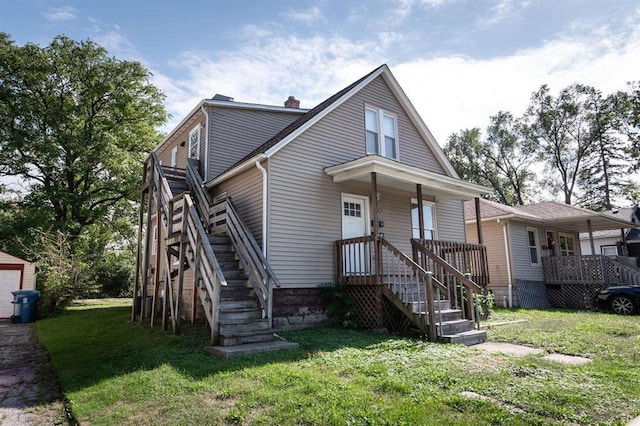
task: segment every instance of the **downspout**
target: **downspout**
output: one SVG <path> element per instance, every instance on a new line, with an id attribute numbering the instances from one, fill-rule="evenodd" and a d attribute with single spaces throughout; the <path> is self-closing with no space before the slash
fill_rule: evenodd
<path id="1" fill-rule="evenodd" d="M 510 260 L 510 255 L 508 241 L 507 222 L 502 223 L 504 240 L 505 252 L 507 270 L 508 284 L 508 305 L 510 308 L 513 307 L 513 297 L 512 278 Z M 497 219 L 497 223 L 501 223 L 500 219 Z"/>
<path id="2" fill-rule="evenodd" d="M 209 142 L 209 116 L 204 104 L 200 107 L 205 117 L 205 129 L 204 134 L 205 132 L 204 138 L 205 148 L 204 171 L 204 177 L 203 182 L 207 182 L 209 179 L 209 173 L 208 175 L 209 167 L 209 149 L 210 151 Z"/>
<path id="3" fill-rule="evenodd" d="M 267 257 L 267 210 L 268 202 L 267 195 L 267 169 L 263 168 L 260 161 L 256 161 L 255 165 L 262 174 L 262 187 L 263 195 L 262 199 L 263 203 L 262 210 L 263 215 L 262 222 L 262 244 L 263 254 L 266 259 Z"/>

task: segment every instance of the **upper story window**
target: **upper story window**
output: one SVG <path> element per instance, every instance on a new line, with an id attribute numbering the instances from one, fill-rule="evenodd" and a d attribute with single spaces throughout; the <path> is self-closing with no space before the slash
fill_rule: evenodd
<path id="1" fill-rule="evenodd" d="M 200 127 L 199 125 L 190 131 L 189 136 L 189 158 L 198 160 L 200 153 Z"/>
<path id="2" fill-rule="evenodd" d="M 530 260 L 531 265 L 540 265 L 540 259 L 537 230 L 534 228 L 527 228 L 528 244 L 529 248 Z"/>
<path id="3" fill-rule="evenodd" d="M 379 109 L 367 107 L 365 109 L 366 145 L 367 153 L 380 155 L 389 158 L 397 160 L 398 156 L 397 125 L 396 116 Z"/>

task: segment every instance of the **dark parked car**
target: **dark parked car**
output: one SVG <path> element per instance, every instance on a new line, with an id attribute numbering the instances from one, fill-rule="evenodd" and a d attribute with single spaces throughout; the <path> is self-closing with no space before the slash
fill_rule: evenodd
<path id="1" fill-rule="evenodd" d="M 637 313 L 640 306 L 640 286 L 634 285 L 627 285 L 623 286 L 616 286 L 607 288 L 599 291 L 596 297 L 596 303 L 599 308 L 611 310 L 617 314 L 626 315 Z"/>

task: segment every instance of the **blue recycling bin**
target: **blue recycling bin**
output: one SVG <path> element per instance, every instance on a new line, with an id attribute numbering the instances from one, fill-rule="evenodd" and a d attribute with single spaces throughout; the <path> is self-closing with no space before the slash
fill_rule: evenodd
<path id="1" fill-rule="evenodd" d="M 40 291 L 30 290 L 19 290 L 12 292 L 14 297 L 14 315 L 19 315 L 22 323 L 27 323 L 35 321 L 36 308 L 36 302 L 40 294 Z"/>

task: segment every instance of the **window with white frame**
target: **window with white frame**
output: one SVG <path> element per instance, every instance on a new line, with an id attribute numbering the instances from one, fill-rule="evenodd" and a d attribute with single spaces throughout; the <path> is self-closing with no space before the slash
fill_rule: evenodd
<path id="1" fill-rule="evenodd" d="M 618 255 L 618 249 L 616 245 L 609 245 L 607 246 L 601 246 L 601 254 L 604 255 L 610 256 L 614 256 Z"/>
<path id="2" fill-rule="evenodd" d="M 381 109 L 376 109 L 369 107 L 365 107 L 365 114 L 366 140 L 366 149 L 368 154 L 375 154 L 397 160 L 398 156 L 397 123 L 396 116 L 386 112 Z"/>
<path id="3" fill-rule="evenodd" d="M 174 168 L 177 166 L 177 157 L 178 159 L 177 151 L 178 147 L 177 146 L 173 148 L 171 152 L 171 162 L 170 166 Z"/>
<path id="4" fill-rule="evenodd" d="M 189 136 L 189 158 L 195 159 L 199 159 L 200 151 L 200 127 L 199 125 L 190 131 Z"/>
<path id="5" fill-rule="evenodd" d="M 538 234 L 536 228 L 527 228 L 527 234 L 529 250 L 530 258 L 530 263 L 533 265 L 539 265 L 540 263 L 539 247 L 538 240 Z"/>
<path id="6" fill-rule="evenodd" d="M 560 248 L 560 252 L 561 256 L 574 256 L 575 254 L 574 244 L 573 237 L 569 235 L 564 235 L 560 234 L 559 236 Z"/>
<path id="7" fill-rule="evenodd" d="M 154 257 L 157 253 L 157 246 L 158 234 L 158 230 L 157 226 L 153 226 L 152 233 L 152 238 L 151 255 L 154 255 Z"/>
<path id="8" fill-rule="evenodd" d="M 435 212 L 435 204 L 428 201 L 423 201 L 423 218 L 424 222 L 423 226 L 424 232 L 424 238 L 428 240 L 432 240 L 436 238 L 435 231 L 436 231 Z M 416 199 L 412 199 L 411 208 L 412 234 L 412 238 L 420 238 L 420 234 L 419 213 L 418 204 Z"/>

